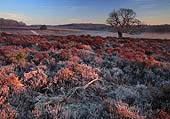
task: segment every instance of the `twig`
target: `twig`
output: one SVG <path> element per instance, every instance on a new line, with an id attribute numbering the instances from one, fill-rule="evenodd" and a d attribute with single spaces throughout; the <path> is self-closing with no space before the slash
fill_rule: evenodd
<path id="1" fill-rule="evenodd" d="M 63 95 L 55 97 L 48 98 L 48 101 L 44 103 L 42 103 L 38 102 L 36 107 L 39 108 L 41 108 L 42 105 L 44 108 L 44 106 L 55 102 L 56 103 L 61 103 L 70 99 L 74 94 L 77 90 L 82 89 L 84 90 L 88 88 L 89 86 L 90 85 L 95 82 L 100 80 L 101 81 L 103 80 L 96 78 L 98 79 L 95 79 L 86 84 L 86 85 L 73 88 L 70 92 L 65 95 Z"/>
<path id="2" fill-rule="evenodd" d="M 94 82 L 99 80 L 101 79 L 96 78 L 98 79 L 95 79 L 91 81 L 81 88 L 85 89 L 89 87 L 89 85 L 90 85 Z"/>
<path id="3" fill-rule="evenodd" d="M 77 87 L 71 90 L 71 92 L 67 94 L 66 99 L 67 101 L 77 90 L 82 89 L 84 90 L 90 86 L 88 85 L 90 85 L 95 82 L 100 80 L 101 82 L 101 80 L 97 78 L 98 79 L 95 79 L 86 84 L 87 85 Z"/>

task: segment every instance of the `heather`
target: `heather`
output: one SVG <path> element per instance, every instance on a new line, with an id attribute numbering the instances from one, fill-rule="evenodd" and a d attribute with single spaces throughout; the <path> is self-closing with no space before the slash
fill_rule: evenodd
<path id="1" fill-rule="evenodd" d="M 39 119 L 45 118 L 58 119 L 63 119 L 67 118 L 74 119 L 100 119 L 109 118 L 114 119 L 118 118 L 129 119 L 170 119 L 170 63 L 170 40 L 121 38 L 92 36 L 88 35 L 76 36 L 72 35 L 68 36 L 42 36 L 20 35 L 11 35 L 5 34 L 0 37 L 0 73 L 0 118 L 5 119 L 9 118 L 12 119 L 34 118 Z"/>

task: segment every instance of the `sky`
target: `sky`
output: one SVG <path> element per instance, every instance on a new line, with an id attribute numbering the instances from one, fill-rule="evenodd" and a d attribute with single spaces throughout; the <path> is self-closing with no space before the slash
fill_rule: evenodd
<path id="1" fill-rule="evenodd" d="M 1 1 L 0 6 L 0 18 L 14 19 L 16 20 L 25 22 L 27 24 L 47 24 L 56 25 L 60 24 L 81 23 L 100 23 L 105 24 L 109 14 L 113 9 L 117 10 L 121 8 L 129 8 L 134 10 L 137 14 L 137 18 L 144 22 L 146 24 L 170 24 L 170 0 L 0 0 Z"/>

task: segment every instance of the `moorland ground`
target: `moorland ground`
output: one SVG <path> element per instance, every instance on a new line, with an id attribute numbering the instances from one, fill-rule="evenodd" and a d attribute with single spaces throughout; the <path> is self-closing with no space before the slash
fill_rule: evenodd
<path id="1" fill-rule="evenodd" d="M 117 33 L 116 32 L 114 33 L 110 31 L 104 30 L 96 30 L 80 29 L 62 28 L 49 28 L 46 30 L 39 30 L 39 27 L 31 27 L 27 26 L 25 27 L 10 27 L 0 28 L 0 33 L 5 32 L 10 33 L 8 34 L 31 35 L 46 35 L 51 36 L 51 35 L 55 36 L 59 36 L 76 35 L 90 35 L 94 36 L 111 37 L 117 37 Z M 149 32 L 143 32 L 130 34 L 126 33 L 124 35 L 125 37 L 136 38 L 140 38 L 157 39 L 170 39 L 170 34 L 167 30 L 167 32 L 151 32 L 147 31 Z"/>
<path id="2" fill-rule="evenodd" d="M 170 40 L 150 39 L 140 39 L 104 37 L 86 35 L 77 36 L 73 35 L 67 36 L 44 36 L 22 35 L 15 35 L 3 34 L 0 38 L 0 118 L 5 119 L 9 118 L 12 119 L 16 118 L 21 119 L 33 119 L 31 118 L 44 119 L 48 118 L 55 119 L 63 119 L 67 118 L 74 119 L 102 119 L 106 118 L 117 119 L 121 118 L 132 119 L 143 119 L 147 118 L 152 119 L 170 119 Z"/>

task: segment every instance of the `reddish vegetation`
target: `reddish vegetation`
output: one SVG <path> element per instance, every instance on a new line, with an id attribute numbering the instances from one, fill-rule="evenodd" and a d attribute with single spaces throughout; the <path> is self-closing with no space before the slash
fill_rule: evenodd
<path id="1" fill-rule="evenodd" d="M 61 81 L 67 80 L 73 76 L 74 72 L 71 72 L 73 71 L 67 68 L 66 68 L 64 69 L 59 70 L 55 79 L 54 78 L 54 82 L 58 83 L 56 82 Z"/>
<path id="2" fill-rule="evenodd" d="M 169 107 L 170 83 L 170 41 L 157 39 L 153 40 L 147 39 L 136 39 L 126 38 L 120 39 L 109 37 L 104 38 L 100 37 L 84 36 L 46 36 L 29 36 L 5 35 L 0 38 L 0 118 L 4 119 L 23 118 L 57 118 L 61 119 L 66 118 L 120 118 L 141 119 L 154 117 L 158 119 L 164 118 L 169 119 L 169 115 L 170 111 Z"/>
<path id="3" fill-rule="evenodd" d="M 125 42 L 120 44 L 120 52 L 119 54 L 121 58 L 125 58 L 132 61 L 137 61 L 142 63 L 143 62 L 150 66 L 155 66 L 153 65 L 161 66 L 166 65 L 166 63 L 170 61 L 170 55 L 168 50 L 170 43 L 169 45 L 169 40 L 150 40 L 145 39 L 141 40 L 139 39 L 135 40 L 127 39 L 129 40 L 125 40 Z M 165 59 L 165 61 L 160 61 L 161 59 Z"/>
<path id="4" fill-rule="evenodd" d="M 162 110 L 160 110 L 156 115 L 156 119 L 170 119 L 170 112 L 169 114 L 166 112 Z"/>
<path id="5" fill-rule="evenodd" d="M 125 105 L 120 102 L 119 101 L 116 105 L 117 111 L 118 114 L 123 118 L 137 119 L 143 119 L 147 118 L 143 116 L 140 116 L 135 112 L 130 111 L 128 108 L 129 107 Z"/>

